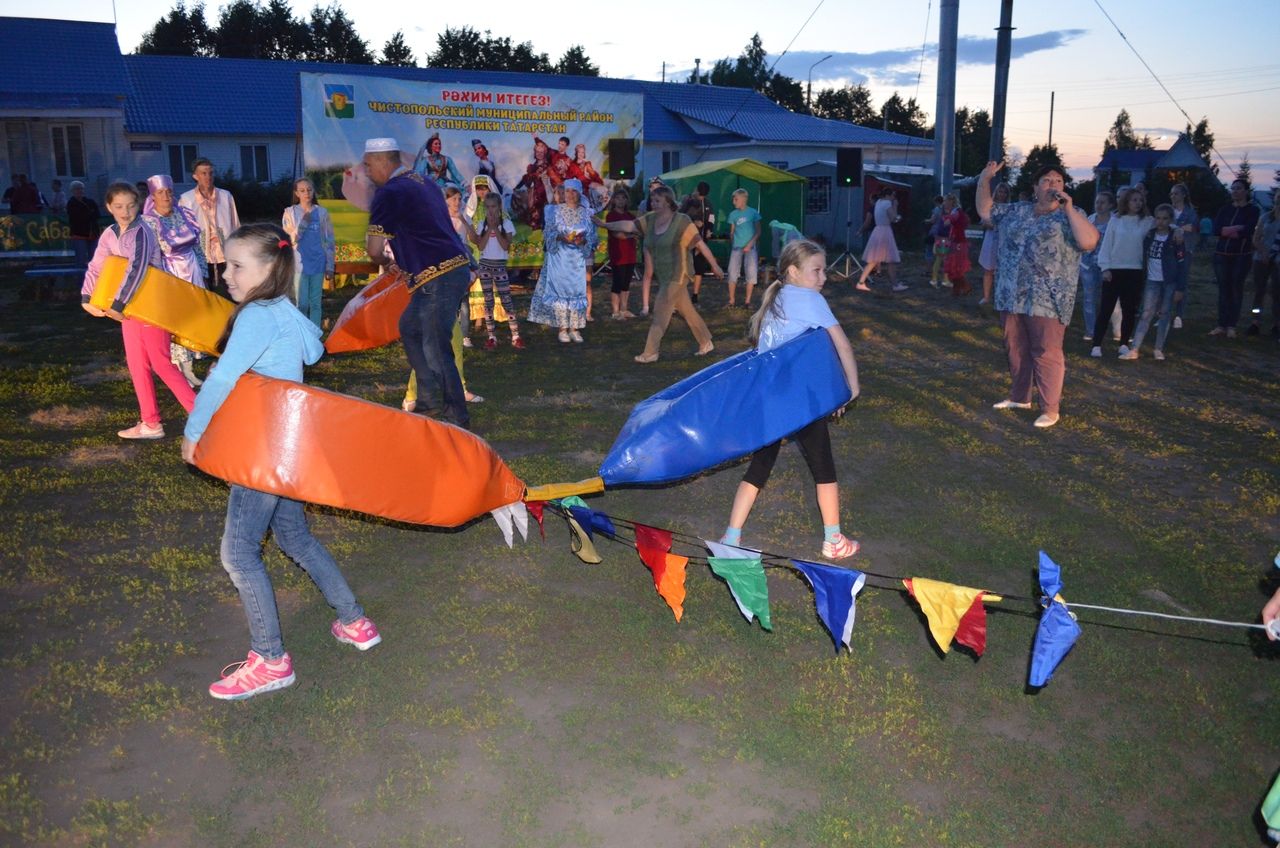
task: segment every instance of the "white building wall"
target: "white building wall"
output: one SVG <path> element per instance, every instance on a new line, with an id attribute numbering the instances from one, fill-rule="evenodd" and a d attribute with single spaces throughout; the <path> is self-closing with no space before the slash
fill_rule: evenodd
<path id="1" fill-rule="evenodd" d="M 82 113 L 62 114 L 36 111 L 20 113 L 0 114 L 0 170 L 6 188 L 13 173 L 25 173 L 48 196 L 53 179 L 61 179 L 65 190 L 72 179 L 82 179 L 90 196 L 100 197 L 110 181 L 127 175 L 126 144 L 124 138 L 122 114 L 107 110 L 95 110 Z M 53 130 L 54 125 L 78 125 L 81 130 L 84 153 L 84 173 L 61 177 L 55 173 Z"/>
<path id="2" fill-rule="evenodd" d="M 170 174 L 170 145 L 195 145 L 197 158 L 207 158 L 214 164 L 215 174 L 220 175 L 230 170 L 237 179 L 247 178 L 242 171 L 241 147 L 245 145 L 267 145 L 269 181 L 273 182 L 285 177 L 295 177 L 295 138 L 291 136 L 258 135 L 254 136 L 215 136 L 191 134 L 169 135 L 129 135 L 129 144 L 134 147 L 159 143 L 159 150 L 130 151 L 129 156 L 131 172 L 137 174 L 139 180 L 156 173 Z M 181 181 L 175 179 L 175 191 L 182 192 L 195 186 L 190 174 L 185 174 Z"/>

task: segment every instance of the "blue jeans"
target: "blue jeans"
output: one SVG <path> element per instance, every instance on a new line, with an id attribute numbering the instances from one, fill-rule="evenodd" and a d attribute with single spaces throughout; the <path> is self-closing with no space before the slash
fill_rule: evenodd
<path id="1" fill-rule="evenodd" d="M 1141 314 L 1133 339 L 1132 349 L 1139 349 L 1154 317 L 1158 316 L 1155 349 L 1163 351 L 1168 332 L 1172 321 L 1174 295 L 1178 291 L 1176 278 L 1168 281 L 1147 281 L 1143 293 L 1143 302 Z"/>
<path id="2" fill-rule="evenodd" d="M 1092 339 L 1096 318 L 1097 308 L 1101 290 L 1101 270 L 1095 266 L 1091 267 L 1081 266 L 1080 271 L 1080 280 L 1082 292 L 1082 310 L 1085 330 L 1087 335 Z"/>
<path id="3" fill-rule="evenodd" d="M 282 551 L 307 572 L 344 625 L 363 617 L 364 613 L 331 555 L 308 530 L 303 503 L 232 484 L 228 503 L 226 521 L 221 546 L 222 564 L 239 592 L 249 626 L 252 649 L 267 660 L 278 660 L 284 653 L 279 617 L 272 585 L 261 556 L 262 541 L 269 527 Z"/>
<path id="4" fill-rule="evenodd" d="M 1218 287 L 1218 327 L 1233 328 L 1237 326 L 1243 297 L 1245 278 L 1252 263 L 1252 253 L 1244 253 L 1239 255 L 1214 254 L 1213 265 Z"/>
<path id="5" fill-rule="evenodd" d="M 469 416 L 466 406 L 464 389 L 454 358 L 451 341 L 460 306 L 466 298 L 471 280 L 470 267 L 464 266 L 448 272 L 426 283 L 413 292 L 409 303 L 400 319 L 399 327 L 407 358 L 417 378 L 418 410 L 427 413 L 438 413 L 441 418 L 464 428 L 469 428 Z"/>
<path id="6" fill-rule="evenodd" d="M 300 274 L 297 297 L 297 308 L 319 328 L 322 324 L 322 314 L 321 299 L 324 277 L 324 273 Z"/>

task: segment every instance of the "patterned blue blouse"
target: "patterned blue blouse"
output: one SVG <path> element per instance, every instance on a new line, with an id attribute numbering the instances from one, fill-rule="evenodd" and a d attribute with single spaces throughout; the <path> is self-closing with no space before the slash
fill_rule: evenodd
<path id="1" fill-rule="evenodd" d="M 995 289 L 995 306 L 998 311 L 1029 316 L 1054 318 L 1065 325 L 1069 323 L 1073 310 L 1082 251 L 1075 239 L 1065 212 L 1061 209 L 1042 215 L 1036 215 L 1031 201 L 995 205 L 990 218 L 1000 237 Z"/>

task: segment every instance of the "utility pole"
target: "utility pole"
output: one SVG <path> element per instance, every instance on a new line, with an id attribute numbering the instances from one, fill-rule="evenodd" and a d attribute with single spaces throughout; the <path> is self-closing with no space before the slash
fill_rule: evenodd
<path id="1" fill-rule="evenodd" d="M 934 176 L 938 194 L 947 195 L 952 189 L 954 173 L 955 123 L 955 92 L 958 28 L 958 14 L 959 0 L 942 0 L 940 4 L 938 70 L 934 142 Z"/>
<path id="2" fill-rule="evenodd" d="M 997 30 L 997 44 L 995 86 L 993 102 L 992 127 L 988 157 L 989 161 L 1002 161 L 1004 153 L 1004 133 L 1009 69 L 1011 58 L 1012 20 L 1013 0 L 1001 0 L 1000 24 Z"/>
<path id="3" fill-rule="evenodd" d="M 1054 101 L 1056 92 L 1051 92 L 1051 100 L 1049 116 L 1048 145 L 1051 148 L 1053 144 L 1052 139 L 1054 112 Z"/>

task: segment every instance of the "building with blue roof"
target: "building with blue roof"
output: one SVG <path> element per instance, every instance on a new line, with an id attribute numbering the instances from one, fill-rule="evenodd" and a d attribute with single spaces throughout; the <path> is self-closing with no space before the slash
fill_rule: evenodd
<path id="1" fill-rule="evenodd" d="M 1177 180 L 1186 180 L 1191 172 L 1209 170 L 1207 166 L 1185 132 L 1181 134 L 1168 150 L 1141 149 L 1108 150 L 1093 170 L 1099 189 L 1117 190 L 1150 179 L 1156 170 L 1172 172 Z"/>
<path id="2" fill-rule="evenodd" d="M 26 173 L 44 188 L 54 179 L 82 179 L 91 194 L 99 195 L 112 179 L 136 180 L 155 173 L 169 173 L 180 189 L 191 186 L 189 163 L 198 156 L 211 159 L 220 173 L 229 170 L 238 178 L 265 182 L 302 174 L 299 73 L 307 72 L 378 76 L 413 81 L 628 93 L 643 95 L 643 140 L 637 155 L 637 173 L 655 175 L 706 160 L 750 157 L 787 170 L 834 157 L 836 147 L 861 147 L 864 162 L 927 165 L 932 159 L 931 141 L 790 112 L 752 90 L 688 84 L 540 74 L 262 60 L 122 55 L 113 24 L 0 16 L 0 119 L 4 182 L 14 173 Z"/>

